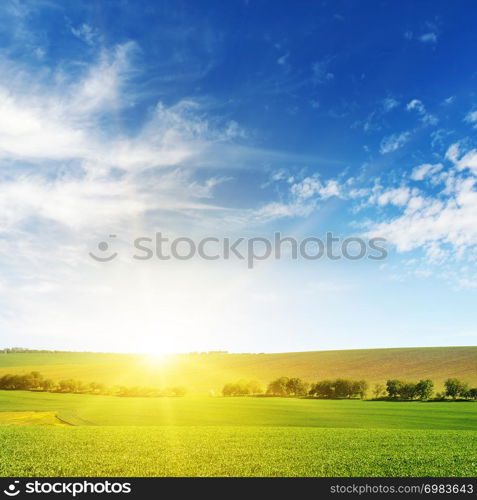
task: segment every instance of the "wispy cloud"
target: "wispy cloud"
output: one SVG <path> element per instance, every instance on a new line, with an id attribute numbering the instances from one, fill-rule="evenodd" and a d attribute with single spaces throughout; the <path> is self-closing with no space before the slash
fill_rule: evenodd
<path id="1" fill-rule="evenodd" d="M 465 118 L 465 121 L 469 123 L 473 124 L 474 128 L 477 128 L 477 110 L 476 110 L 468 113 Z"/>
<path id="2" fill-rule="evenodd" d="M 424 31 L 419 34 L 411 31 L 406 31 L 403 36 L 408 40 L 416 40 L 424 44 L 432 45 L 438 43 L 438 33 L 435 27 L 432 23 L 428 23 L 428 27 L 429 31 Z"/>
<path id="3" fill-rule="evenodd" d="M 100 37 L 97 31 L 93 27 L 86 23 L 84 23 L 77 27 L 72 27 L 71 30 L 72 34 L 89 45 L 93 45 Z"/>
<path id="4" fill-rule="evenodd" d="M 319 205 L 322 202 L 334 197 L 345 197 L 345 192 L 337 179 L 329 179 L 325 181 L 321 179 L 320 175 L 316 174 L 312 176 L 306 177 L 296 182 L 288 177 L 287 182 L 289 189 L 285 201 L 273 202 L 267 204 L 253 212 L 253 218 L 258 220 L 269 221 L 275 219 L 291 217 L 302 217 L 310 215 Z M 286 176 L 280 176 L 279 180 L 284 179 Z"/>
<path id="5" fill-rule="evenodd" d="M 0 230 L 7 239 L 36 219 L 71 232 L 69 237 L 78 238 L 74 232 L 88 230 L 93 233 L 101 228 L 126 225 L 159 211 L 179 213 L 216 210 L 211 198 L 213 190 L 229 177 L 215 173 L 198 179 L 194 173 L 197 168 L 208 166 L 207 155 L 214 155 L 215 166 L 228 169 L 227 154 L 236 157 L 258 155 L 250 151 L 237 149 L 236 141 L 244 140 L 246 133 L 237 122 L 228 120 L 212 124 L 200 103 L 192 100 L 182 100 L 168 106 L 160 102 L 151 110 L 139 128 L 132 133 L 105 126 L 117 113 L 131 106 L 134 93 L 130 91 L 129 78 L 135 72 L 131 62 L 138 47 L 132 43 L 126 43 L 100 53 L 97 61 L 84 68 L 79 79 L 71 81 L 53 75 L 47 82 L 36 81 L 36 74 L 28 75 L 20 65 L 3 61 L 4 71 L 0 80 L 0 158 L 5 165 L 0 180 Z"/>
<path id="6" fill-rule="evenodd" d="M 406 108 L 409 112 L 414 110 L 418 113 L 423 124 L 428 125 L 437 125 L 438 121 L 437 117 L 427 112 L 427 111 L 424 105 L 421 100 L 414 99 L 408 103 Z"/>
<path id="7" fill-rule="evenodd" d="M 422 181 L 427 177 L 432 176 L 437 173 L 443 169 L 443 163 L 438 163 L 436 164 L 423 164 L 413 169 L 411 175 L 411 179 L 418 181 Z"/>
<path id="8" fill-rule="evenodd" d="M 405 131 L 400 133 L 394 134 L 383 138 L 380 145 L 380 153 L 385 154 L 393 152 L 401 148 L 410 140 L 411 136 L 411 132 Z"/>
<path id="9" fill-rule="evenodd" d="M 431 261 L 450 260 L 458 259 L 469 253 L 474 256 L 477 246 L 477 216 L 475 209 L 477 202 L 477 151 L 473 150 L 461 152 L 458 144 L 453 144 L 446 153 L 447 168 L 442 164 L 425 164 L 414 169 L 410 177 L 412 180 L 430 183 L 438 188 L 435 194 L 426 194 L 425 190 L 404 186 L 399 189 L 385 192 L 386 200 L 396 200 L 397 194 L 399 202 L 393 204 L 401 208 L 401 213 L 384 222 L 380 222 L 374 225 L 370 234 L 383 236 L 395 245 L 400 252 L 422 249 Z M 377 198 L 378 204 L 382 196 Z"/>
<path id="10" fill-rule="evenodd" d="M 316 84 L 323 84 L 331 81 L 335 78 L 335 74 L 330 70 L 331 58 L 326 58 L 321 60 L 317 61 L 312 64 L 312 81 Z"/>
<path id="11" fill-rule="evenodd" d="M 388 112 L 395 108 L 399 106 L 399 101 L 393 97 L 389 96 L 382 100 L 382 105 L 385 112 Z"/>
<path id="12" fill-rule="evenodd" d="M 428 33 L 423 33 L 423 34 L 419 36 L 419 40 L 424 43 L 437 43 L 438 38 L 436 33 L 434 32 L 426 32 Z"/>

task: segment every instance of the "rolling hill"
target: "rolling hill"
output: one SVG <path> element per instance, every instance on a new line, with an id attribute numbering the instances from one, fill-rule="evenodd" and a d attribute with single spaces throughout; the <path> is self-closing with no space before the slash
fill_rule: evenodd
<path id="1" fill-rule="evenodd" d="M 311 381 L 327 378 L 343 377 L 368 380 L 372 384 L 385 381 L 389 378 L 397 378 L 405 380 L 417 380 L 421 378 L 430 378 L 436 383 L 436 389 L 440 390 L 444 380 L 450 377 L 458 377 L 477 387 L 477 346 L 465 347 L 441 347 L 369 349 L 261 354 L 196 353 L 171 356 L 161 360 L 135 354 L 64 352 L 0 353 L 0 376 L 6 373 L 20 374 L 35 370 L 52 379 L 75 378 L 87 382 L 95 381 L 111 385 L 145 385 L 159 387 L 185 385 L 191 393 L 204 393 L 211 390 L 219 392 L 224 383 L 242 378 L 258 380 L 264 384 L 279 376 L 292 376 Z"/>

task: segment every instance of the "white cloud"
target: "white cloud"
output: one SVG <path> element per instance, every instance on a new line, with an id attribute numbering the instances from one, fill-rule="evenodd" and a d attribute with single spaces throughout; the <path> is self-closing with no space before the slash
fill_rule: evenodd
<path id="1" fill-rule="evenodd" d="M 417 166 L 419 167 L 414 168 L 411 174 L 411 179 L 418 181 L 423 181 L 426 177 L 431 176 L 439 172 L 443 169 L 443 165 L 440 163 L 436 164 L 424 164 Z"/>
<path id="2" fill-rule="evenodd" d="M 388 112 L 397 107 L 398 105 L 399 107 L 399 101 L 396 99 L 392 97 L 388 97 L 384 99 L 383 99 L 382 103 L 384 111 L 387 112 Z"/>
<path id="3" fill-rule="evenodd" d="M 445 99 L 444 98 L 443 104 L 445 105 L 449 105 L 455 102 L 455 96 L 450 96 Z"/>
<path id="4" fill-rule="evenodd" d="M 477 260 L 477 154 L 477 150 L 465 150 L 457 143 L 450 146 L 442 162 L 421 164 L 416 167 L 400 181 L 400 185 L 395 187 L 383 186 L 379 179 L 372 179 L 374 186 L 363 184 L 357 186 L 355 179 L 342 180 L 332 179 L 324 181 L 318 176 L 308 176 L 290 186 L 289 195 L 282 200 L 269 203 L 254 213 L 255 219 L 262 222 L 285 217 L 306 217 L 321 207 L 324 201 L 332 197 L 338 197 L 343 200 L 352 200 L 354 213 L 368 209 L 367 219 L 355 221 L 356 227 L 368 227 L 367 237 L 383 237 L 401 253 L 420 251 L 424 253 L 421 259 L 413 258 L 411 275 L 423 277 L 437 274 L 450 283 L 460 279 L 458 286 L 463 286 L 463 280 L 472 273 L 468 270 L 452 271 L 452 265 L 465 260 L 471 268 Z M 374 206 L 379 207 L 380 220 L 373 221 L 368 211 Z M 285 171 L 277 175 L 283 182 L 286 177 Z"/>
<path id="5" fill-rule="evenodd" d="M 314 175 L 305 178 L 298 182 L 293 183 L 293 179 L 288 178 L 292 183 L 289 190 L 288 200 L 285 202 L 272 202 L 265 205 L 253 213 L 253 218 L 260 220 L 269 220 L 287 217 L 305 217 L 312 213 L 319 205 L 323 201 L 327 200 L 333 197 L 345 197 L 344 189 L 336 179 L 330 179 L 324 182 L 321 180 L 319 175 Z M 280 180 L 283 179 L 285 174 L 280 174 Z"/>
<path id="6" fill-rule="evenodd" d="M 438 37 L 437 39 L 437 34 L 434 32 L 429 32 L 422 34 L 419 38 L 420 41 L 424 43 L 437 43 Z"/>
<path id="7" fill-rule="evenodd" d="M 291 53 L 287 52 L 277 59 L 277 63 L 282 66 L 286 66 L 288 63 L 288 61 L 290 54 Z"/>
<path id="8" fill-rule="evenodd" d="M 385 191 L 377 197 L 377 201 L 378 205 L 384 206 L 390 204 L 397 206 L 404 206 L 409 201 L 411 194 L 411 190 L 407 187 L 399 187 L 401 188 L 390 189 Z"/>
<path id="9" fill-rule="evenodd" d="M 455 143 L 450 146 L 446 153 L 446 158 L 453 162 L 456 167 L 459 171 L 468 170 L 472 171 L 475 174 L 477 174 L 477 149 L 473 149 L 462 155 L 459 144 Z"/>
<path id="10" fill-rule="evenodd" d="M 47 102 L 40 102 L 36 99 L 26 99 L 13 95 L 4 87 L 0 87 L 0 156 L 5 157 L 38 158 L 73 158 L 81 155 L 85 148 L 85 131 L 73 125 L 54 107 L 49 107 Z"/>
<path id="11" fill-rule="evenodd" d="M 204 203 L 204 199 L 209 199 L 215 186 L 227 178 L 208 178 L 203 184 L 191 179 L 188 171 L 176 170 L 166 170 L 156 175 L 146 183 L 142 179 L 129 175 L 119 179 L 106 178 L 100 179 L 95 176 L 88 176 L 77 178 L 67 175 L 59 179 L 51 180 L 37 176 L 24 176 L 11 181 L 0 183 L 0 232 L 9 235 L 33 219 L 40 219 L 73 232 L 88 230 L 93 233 L 105 227 L 121 227 L 141 218 L 149 211 L 165 211 L 212 210 L 216 207 Z"/>
<path id="12" fill-rule="evenodd" d="M 71 28 L 72 34 L 83 41 L 89 45 L 93 45 L 98 38 L 98 32 L 87 23 L 84 23 L 76 28 Z"/>
<path id="13" fill-rule="evenodd" d="M 470 112 L 466 115 L 465 120 L 465 121 L 469 123 L 474 124 L 474 128 L 477 128 L 477 110 Z"/>
<path id="14" fill-rule="evenodd" d="M 401 148 L 409 141 L 411 137 L 411 133 L 408 131 L 397 134 L 393 134 L 382 139 L 380 146 L 380 153 L 385 154 L 396 151 Z"/>
<path id="15" fill-rule="evenodd" d="M 387 191 L 373 198 L 380 204 L 391 203 L 400 209 L 400 214 L 382 222 L 374 223 L 369 234 L 386 238 L 391 243 L 401 252 L 422 249 L 431 262 L 458 259 L 467 254 L 477 253 L 477 213 L 475 209 L 477 205 L 477 151 L 472 150 L 462 154 L 458 145 L 454 144 L 448 149 L 446 157 L 453 164 L 446 176 L 440 174 L 443 168 L 442 164 L 424 164 L 413 170 L 411 176 L 413 180 L 435 179 L 436 186 L 441 185 L 434 194 L 427 194 L 415 189 L 411 190 L 406 186 Z"/>
<path id="16" fill-rule="evenodd" d="M 188 235 L 216 228 L 214 222 L 223 220 L 226 210 L 213 204 L 214 190 L 230 177 L 219 172 L 250 158 L 266 157 L 266 153 L 237 145 L 247 136 L 241 125 L 231 120 L 211 120 L 204 106 L 191 100 L 183 100 L 167 106 L 161 102 L 149 109 L 145 118 L 137 118 L 135 132 L 130 132 L 114 119 L 135 103 L 136 96 L 129 77 L 135 72 L 133 61 L 136 48 L 133 44 L 124 44 L 99 54 L 96 63 L 74 67 L 79 72 L 72 78 L 61 71 L 31 75 L 19 64 L 0 59 L 0 259 L 3 263 L 0 296 L 3 305 L 0 317 L 0 328 L 4 334 L 20 338 L 38 336 L 39 342 L 62 342 L 71 348 L 85 335 L 99 342 L 105 331 L 121 332 L 127 349 L 131 349 L 130 332 L 138 315 L 151 315 L 151 305 L 161 295 L 160 306 L 154 305 L 156 320 L 144 321 L 152 336 L 157 333 L 157 324 L 164 319 L 163 303 L 171 310 L 183 303 L 184 291 L 194 284 L 197 268 L 184 280 L 176 299 L 168 299 L 173 280 L 179 280 L 183 269 L 173 272 L 157 265 L 151 285 L 151 269 L 137 269 L 143 276 L 135 290 L 131 291 L 132 275 L 130 266 L 123 263 L 121 250 L 112 274 L 87 256 L 107 234 L 116 234 L 120 250 L 139 235 L 152 236 L 157 229 L 173 235 L 184 227 Z M 209 308 L 212 294 L 204 294 L 203 287 L 194 300 Z M 174 320 L 179 315 L 170 313 L 168 331 L 183 331 Z M 211 282 L 209 273 L 200 283 Z M 203 166 L 209 167 L 207 171 L 196 171 Z M 197 318 L 204 312 L 197 308 Z"/>
<path id="17" fill-rule="evenodd" d="M 312 79 L 315 84 L 323 84 L 333 80 L 335 76 L 329 69 L 330 59 L 326 59 L 314 62 L 312 65 Z"/>
<path id="18" fill-rule="evenodd" d="M 135 197 L 133 186 L 127 182 L 103 181 L 88 179 L 64 179 L 52 181 L 36 176 L 17 179 L 13 181 L 0 183 L 0 233 L 14 229 L 19 224 L 33 218 L 39 218 L 58 223 L 73 230 L 89 229 L 93 230 L 95 226 L 119 223 L 125 217 L 132 218 L 145 209 L 144 200 L 140 201 L 140 197 Z"/>
<path id="19" fill-rule="evenodd" d="M 138 131 L 133 134 L 109 133 L 104 127 L 104 122 L 111 123 L 117 112 L 130 106 L 135 93 L 128 91 L 129 77 L 134 71 L 130 62 L 136 50 L 135 44 L 126 43 L 109 52 L 100 53 L 98 62 L 85 70 L 82 78 L 70 83 L 59 76 L 57 86 L 35 83 L 35 76 L 27 76 L 20 67 L 4 66 L 3 78 L 0 78 L 0 158 L 11 161 L 60 162 L 78 161 L 89 174 L 104 175 L 114 168 L 136 171 L 154 167 L 169 167 L 183 164 L 194 157 L 197 163 L 208 148 L 223 146 L 235 140 L 246 138 L 246 133 L 239 124 L 232 120 L 219 127 L 210 125 L 200 104 L 190 100 L 184 100 L 167 107 L 159 102 Z M 215 155 L 218 159 L 219 153 L 216 148 Z"/>
<path id="20" fill-rule="evenodd" d="M 364 131 L 368 132 L 380 130 L 382 127 L 382 122 L 383 116 L 399 106 L 399 101 L 392 96 L 388 96 L 378 102 L 378 106 L 372 111 L 368 115 L 364 120 L 355 122 L 352 126 L 354 127 L 358 126 L 362 126 Z"/>
<path id="21" fill-rule="evenodd" d="M 294 197 L 299 200 L 306 200 L 317 195 L 322 199 L 326 199 L 332 196 L 340 196 L 340 189 L 336 180 L 329 180 L 325 183 L 321 182 L 318 175 L 315 175 L 304 179 L 304 180 L 291 186 L 291 192 Z"/>
<path id="22" fill-rule="evenodd" d="M 302 203 L 295 201 L 287 203 L 279 202 L 272 202 L 265 205 L 253 213 L 253 218 L 260 221 L 268 221 L 281 218 L 296 217 L 305 217 L 311 214 L 317 206 L 316 200 L 313 200 L 308 203 Z"/>
<path id="23" fill-rule="evenodd" d="M 416 110 L 419 115 L 422 122 L 426 125 L 434 125 L 438 123 L 438 118 L 433 115 L 427 112 L 425 107 L 421 100 L 414 99 L 408 103 L 406 107 L 407 111 Z"/>
<path id="24" fill-rule="evenodd" d="M 98 134 L 101 119 L 104 114 L 123 104 L 119 98 L 121 88 L 125 83 L 129 69 L 129 59 L 134 49 L 134 44 L 127 43 L 116 47 L 112 54 L 102 53 L 98 64 L 93 65 L 77 83 L 67 84 L 57 87 L 37 84 L 34 74 L 30 78 L 23 73 L 22 69 L 3 65 L 3 77 L 0 81 L 0 157 L 23 159 L 67 159 L 78 158 L 92 160 L 104 159 L 110 154 L 111 146 L 101 141 L 102 134 Z"/>
<path id="25" fill-rule="evenodd" d="M 19 66 L 3 61 L 0 79 L 0 158 L 3 162 L 3 175 L 0 179 L 0 231 L 6 239 L 35 220 L 71 233 L 63 238 L 74 237 L 74 231 L 89 229 L 93 232 L 100 227 L 125 225 L 159 211 L 176 214 L 218 210 L 210 201 L 214 188 L 229 178 L 222 175 L 209 175 L 199 181 L 194 178 L 195 167 L 210 166 L 206 159 L 212 157 L 223 168 L 228 166 L 223 156 L 228 146 L 235 159 L 244 153 L 234 148 L 233 142 L 246 137 L 246 133 L 236 121 L 229 121 L 220 126 L 209 123 L 202 108 L 196 101 L 184 100 L 170 106 L 158 103 L 138 130 L 134 134 L 107 130 L 104 126 L 118 111 L 129 106 L 135 94 L 128 91 L 129 77 L 134 70 L 130 62 L 137 48 L 131 42 L 99 54 L 98 61 L 83 70 L 81 77 L 69 82 L 62 74 L 51 74 L 54 83 L 38 80 L 35 75 L 29 75 Z"/>
<path id="26" fill-rule="evenodd" d="M 433 44 L 437 43 L 438 39 L 438 35 L 432 23 L 427 23 L 430 31 L 426 31 L 426 32 L 419 35 L 416 34 L 411 31 L 406 31 L 404 34 L 404 38 L 408 40 L 417 40 L 425 44 Z"/>

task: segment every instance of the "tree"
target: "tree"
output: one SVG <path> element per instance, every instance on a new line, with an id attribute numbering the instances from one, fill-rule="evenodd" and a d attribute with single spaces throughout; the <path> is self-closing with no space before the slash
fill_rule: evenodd
<path id="1" fill-rule="evenodd" d="M 307 394 L 308 390 L 308 384 L 299 378 L 290 378 L 286 384 L 287 395 L 303 396 Z"/>
<path id="2" fill-rule="evenodd" d="M 243 379 L 241 379 L 236 383 L 237 389 L 237 395 L 247 395 L 251 394 L 251 389 L 248 381 Z"/>
<path id="3" fill-rule="evenodd" d="M 230 396 L 234 395 L 235 389 L 235 384 L 231 383 L 226 383 L 228 384 L 225 384 L 222 390 L 223 397 L 224 396 Z"/>
<path id="4" fill-rule="evenodd" d="M 369 385 L 367 381 L 365 380 L 361 380 L 353 383 L 353 388 L 354 394 L 358 394 L 361 399 L 365 399 Z"/>
<path id="5" fill-rule="evenodd" d="M 346 397 L 350 398 L 353 394 L 353 385 L 352 381 L 345 379 L 339 378 L 334 381 L 334 396 L 338 398 L 342 398 Z"/>
<path id="6" fill-rule="evenodd" d="M 472 388 L 467 391 L 467 397 L 470 399 L 477 399 L 477 388 Z"/>
<path id="7" fill-rule="evenodd" d="M 95 382 L 91 382 L 89 385 L 89 392 L 91 392 L 93 394 L 104 394 L 106 390 L 106 386 L 104 384 Z"/>
<path id="8" fill-rule="evenodd" d="M 285 396 L 289 393 L 288 392 L 287 386 L 289 379 L 288 377 L 281 377 L 271 382 L 270 382 L 267 388 L 267 394 L 278 396 Z"/>
<path id="9" fill-rule="evenodd" d="M 72 393 L 76 392 L 77 384 L 77 382 L 73 379 L 63 379 L 58 382 L 58 388 L 60 392 L 68 393 Z"/>
<path id="10" fill-rule="evenodd" d="M 402 399 L 411 400 L 415 398 L 417 394 L 416 386 L 418 386 L 414 383 L 410 382 L 404 382 L 406 383 L 402 383 L 400 388 L 399 395 Z"/>
<path id="11" fill-rule="evenodd" d="M 388 393 L 388 395 L 392 398 L 398 398 L 400 395 L 401 390 L 403 383 L 402 381 L 395 379 L 391 379 L 393 380 L 388 380 L 386 384 L 386 389 Z"/>
<path id="12" fill-rule="evenodd" d="M 248 386 L 250 394 L 262 394 L 264 391 L 262 384 L 261 383 L 255 380 L 252 380 L 248 382 Z"/>
<path id="13" fill-rule="evenodd" d="M 37 371 L 33 371 L 26 377 L 28 377 L 28 381 L 29 389 L 37 389 L 41 388 L 41 386 L 43 379 L 42 375 Z"/>
<path id="14" fill-rule="evenodd" d="M 330 398 L 334 396 L 334 383 L 330 380 L 323 380 L 319 381 L 312 385 L 310 392 L 311 395 L 315 395 L 319 398 Z"/>
<path id="15" fill-rule="evenodd" d="M 373 391 L 374 397 L 377 399 L 384 395 L 386 393 L 386 389 L 384 385 L 377 383 L 379 384 L 375 384 Z"/>
<path id="16" fill-rule="evenodd" d="M 187 394 L 187 390 L 185 387 L 181 386 L 175 386 L 171 388 L 171 390 L 172 394 L 177 397 L 182 397 L 186 395 Z"/>
<path id="17" fill-rule="evenodd" d="M 433 380 L 427 379 L 423 380 L 422 378 L 416 385 L 416 395 L 422 400 L 426 400 L 430 398 L 433 392 L 434 385 L 432 381 Z"/>
<path id="18" fill-rule="evenodd" d="M 225 396 L 237 396 L 244 395 L 259 394 L 263 392 L 263 389 L 260 383 L 256 381 L 248 381 L 243 379 L 233 383 L 229 383 L 225 384 L 222 390 L 222 394 Z"/>
<path id="19" fill-rule="evenodd" d="M 14 375 L 12 378 L 12 389 L 19 390 L 27 390 L 32 388 L 33 384 L 33 379 L 30 374 L 26 375 Z"/>
<path id="20" fill-rule="evenodd" d="M 463 396 L 468 390 L 467 384 L 463 382 L 456 378 L 451 378 L 446 380 L 444 384 L 446 391 L 446 395 L 455 399 L 459 396 Z"/>
<path id="21" fill-rule="evenodd" d="M 83 394 L 89 392 L 89 385 L 81 381 L 77 380 L 75 382 L 75 388 L 74 392 Z"/>
<path id="22" fill-rule="evenodd" d="M 335 380 L 322 380 L 317 382 L 312 385 L 309 391 L 309 395 L 314 395 L 319 398 L 348 398 L 360 396 L 363 400 L 366 396 L 366 393 L 368 389 L 368 383 L 364 380 L 355 380 L 339 378 Z"/>
<path id="23" fill-rule="evenodd" d="M 7 390 L 11 390 L 13 381 L 12 380 L 12 375 L 9 374 L 3 375 L 0 380 L 0 389 Z"/>
<path id="24" fill-rule="evenodd" d="M 55 383 L 50 379 L 44 379 L 43 381 L 42 379 L 41 386 L 42 390 L 43 390 L 47 392 L 52 391 L 55 387 Z"/>
<path id="25" fill-rule="evenodd" d="M 129 397 L 137 395 L 136 388 L 129 388 L 125 386 L 121 386 L 119 387 L 118 396 L 123 397 Z"/>

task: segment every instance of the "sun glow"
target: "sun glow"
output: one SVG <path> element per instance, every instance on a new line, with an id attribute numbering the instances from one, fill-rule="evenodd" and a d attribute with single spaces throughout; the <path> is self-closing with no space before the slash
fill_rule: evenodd
<path id="1" fill-rule="evenodd" d="M 156 366 L 159 365 L 163 365 L 167 363 L 171 359 L 172 355 L 169 353 L 164 353 L 159 352 L 155 353 L 147 354 L 144 357 L 145 364 Z"/>

